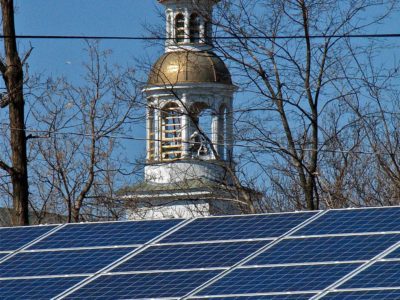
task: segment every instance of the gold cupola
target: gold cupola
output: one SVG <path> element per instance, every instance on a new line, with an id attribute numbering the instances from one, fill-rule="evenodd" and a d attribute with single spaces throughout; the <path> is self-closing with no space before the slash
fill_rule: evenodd
<path id="1" fill-rule="evenodd" d="M 178 51 L 174 52 L 168 52 L 161 56 L 153 66 L 148 79 L 148 85 L 164 85 L 173 86 L 184 83 L 218 83 L 231 85 L 232 83 L 230 72 L 223 61 L 214 53 L 210 51 Z"/>

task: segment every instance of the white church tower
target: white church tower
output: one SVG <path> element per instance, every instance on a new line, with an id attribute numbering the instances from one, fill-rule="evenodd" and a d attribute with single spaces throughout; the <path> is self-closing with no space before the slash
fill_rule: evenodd
<path id="1" fill-rule="evenodd" d="M 158 0 L 165 6 L 166 22 L 166 35 L 165 52 L 152 67 L 147 85 L 144 89 L 147 99 L 146 125 L 147 131 L 147 152 L 144 182 L 129 190 L 125 197 L 134 205 L 130 217 L 135 219 L 143 218 L 186 217 L 222 214 L 241 213 L 239 194 L 232 183 L 233 159 L 233 95 L 237 88 L 232 83 L 230 73 L 223 61 L 213 52 L 211 19 L 213 7 L 220 0 Z"/>

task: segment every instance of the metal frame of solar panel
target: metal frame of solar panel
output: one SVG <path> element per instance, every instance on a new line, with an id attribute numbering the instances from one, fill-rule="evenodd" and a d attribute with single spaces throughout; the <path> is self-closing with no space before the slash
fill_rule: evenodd
<path id="1" fill-rule="evenodd" d="M 255 300 L 258 296 L 264 295 L 312 293 L 318 293 L 310 299 L 319 299 L 334 292 L 347 291 L 354 291 L 361 286 L 364 290 L 373 289 L 393 289 L 390 293 L 394 294 L 399 291 L 398 279 L 400 274 L 400 265 L 395 267 L 393 262 L 388 262 L 386 266 L 378 266 L 374 270 L 373 266 L 383 261 L 398 260 L 399 250 L 400 207 L 386 208 L 341 210 L 333 210 L 321 213 L 316 220 L 298 230 L 293 234 L 285 236 L 280 242 L 234 270 L 219 280 L 197 292 L 197 298 L 201 295 L 205 298 L 225 298 L 224 291 L 229 285 L 229 293 L 239 296 L 253 295 Z M 344 275 L 337 272 L 337 267 L 333 268 L 333 273 L 326 269 L 336 265 L 349 266 L 349 271 Z M 317 287 L 321 282 L 321 278 L 325 280 L 329 279 L 333 283 L 320 290 Z M 339 288 L 349 280 L 350 282 L 344 291 Z M 380 277 L 381 287 L 375 285 L 379 282 L 376 277 Z M 369 279 L 369 286 L 364 287 L 366 279 Z M 343 293 L 336 299 L 345 299 Z M 307 285 L 311 285 L 312 290 L 307 290 Z M 391 279 L 385 279 L 389 273 Z M 390 258 L 391 253 L 396 258 Z M 328 273 L 320 273 L 321 270 Z"/>
<path id="2" fill-rule="evenodd" d="M 41 236 L 36 235 L 20 248 L 19 240 L 8 232 L 14 230 L 18 231 L 24 230 L 30 233 L 31 228 L 42 228 L 35 227 L 0 228 L 0 244 L 10 245 L 12 251 L 0 259 L 0 299 L 52 298 L 80 282 L 93 276 L 122 258 L 130 255 L 159 236 L 184 223 L 184 220 L 173 220 L 124 222 L 90 223 L 68 224 L 53 226 Z"/>
<path id="3" fill-rule="evenodd" d="M 38 237 L 33 237 L 24 245 L 12 250 L 0 250 L 0 299 L 25 299 L 26 295 L 57 299 L 117 299 L 121 298 L 140 299 L 243 299 L 370 299 L 379 294 L 380 299 L 396 299 L 400 292 L 400 207 L 385 208 L 345 209 L 323 211 L 237 216 L 210 217 L 185 220 L 140 221 L 74 224 L 54 226 Z M 389 274 L 390 279 L 385 279 L 381 274 Z M 0 227 L 0 245 L 3 238 Z"/>

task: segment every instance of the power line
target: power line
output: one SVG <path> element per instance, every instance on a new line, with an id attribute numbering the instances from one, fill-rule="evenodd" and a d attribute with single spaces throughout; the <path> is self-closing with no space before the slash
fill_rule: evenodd
<path id="1" fill-rule="evenodd" d="M 24 130 L 28 133 L 33 134 L 42 134 L 42 136 L 34 136 L 34 138 L 40 138 L 44 139 L 51 138 L 51 135 L 57 136 L 58 135 L 77 136 L 85 138 L 92 138 L 92 135 L 90 134 L 75 132 L 67 131 L 69 132 L 64 132 L 56 130 L 48 131 L 44 130 L 22 129 L 13 129 L 16 130 Z M 316 151 L 323 153 L 350 153 L 366 155 L 374 155 L 378 154 L 383 155 L 392 155 L 389 153 L 383 153 L 375 151 L 352 150 L 324 149 L 321 148 L 316 150 L 309 148 L 296 148 L 295 151 L 312 152 Z M 264 146 L 238 144 L 234 144 L 234 147 L 248 149 L 259 150 L 264 149 L 272 151 L 283 151 L 288 149 L 289 147 L 281 146 L 283 147 L 275 146 Z M 100 135 L 101 138 L 116 139 L 138 141 L 150 141 L 163 142 L 159 139 L 152 139 L 135 137 L 131 136 L 121 135 L 112 135 L 109 134 L 105 135 Z M 212 144 L 215 146 L 225 146 L 225 144 Z M 6 123 L 0 123 L 0 124 L 5 125 L 9 125 Z M 319 146 L 323 148 L 324 144 L 321 144 Z M 62 139 L 62 137 L 59 138 Z"/>
<path id="2" fill-rule="evenodd" d="M 309 148 L 294 148 L 295 151 L 311 152 L 332 153 L 338 153 L 342 154 L 346 153 L 350 153 L 366 155 L 374 155 L 378 154 L 385 155 L 392 155 L 389 153 L 384 153 L 373 151 L 351 150 L 323 149 L 321 148 L 316 150 Z M 286 146 L 279 147 L 277 146 L 268 146 L 246 145 L 236 143 L 238 144 L 234 144 L 234 147 L 248 149 L 256 150 L 260 150 L 264 149 L 272 151 L 286 151 L 290 147 Z M 103 135 L 102 138 L 117 139 L 139 141 L 152 141 L 161 142 L 164 140 L 156 139 L 140 138 L 131 136 L 117 135 Z M 86 138 L 90 138 L 93 136 L 90 134 L 71 132 L 61 132 L 53 131 L 49 134 L 60 135 L 73 135 L 82 137 Z M 26 130 L 28 132 L 35 133 L 50 133 L 48 132 L 42 131 Z M 214 146 L 225 146 L 225 144 L 217 144 L 213 143 Z M 48 135 L 41 138 L 50 138 Z M 319 146 L 323 146 L 321 143 Z"/>
<path id="3" fill-rule="evenodd" d="M 66 39 L 81 40 L 165 40 L 174 40 L 174 38 L 151 36 L 95 36 L 73 35 L 18 35 L 14 36 L 0 35 L 0 39 L 10 38 L 25 39 L 49 39 L 62 40 Z M 306 38 L 312 39 L 342 38 L 400 38 L 400 33 L 383 33 L 381 34 L 353 34 L 315 35 L 311 35 Z M 213 38 L 216 40 L 236 40 L 241 39 L 245 40 L 274 39 L 304 39 L 307 37 L 304 35 L 291 35 L 271 36 L 267 35 L 265 36 L 217 36 Z"/>

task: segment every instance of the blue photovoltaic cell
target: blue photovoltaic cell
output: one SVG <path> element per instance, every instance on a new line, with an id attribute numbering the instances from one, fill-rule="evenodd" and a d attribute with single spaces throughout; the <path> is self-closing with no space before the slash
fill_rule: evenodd
<path id="1" fill-rule="evenodd" d="M 82 287 L 65 299 L 108 299 L 112 300 L 119 299 L 158 298 L 163 297 L 181 297 L 188 293 L 194 289 L 218 274 L 220 271 L 193 271 L 189 272 L 172 272 L 139 274 L 113 275 L 102 276 Z"/>
<path id="2" fill-rule="evenodd" d="M 339 300 L 399 300 L 400 298 L 400 290 L 396 289 L 397 290 L 390 290 L 368 291 L 362 291 L 340 292 L 334 292 L 330 293 L 324 297 L 322 298 L 324 299 Z"/>
<path id="3" fill-rule="evenodd" d="M 385 259 L 390 258 L 400 258 L 400 248 L 397 248 L 397 249 L 393 251 L 384 257 Z"/>
<path id="4" fill-rule="evenodd" d="M 36 276 L 51 275 L 83 274 L 94 273 L 133 250 L 135 248 L 123 248 L 121 249 L 99 249 L 81 250 L 34 252 L 27 252 L 19 253 L 11 258 L 0 264 L 0 278 L 9 277 Z"/>
<path id="5" fill-rule="evenodd" d="M 208 296 L 215 295 L 243 294 L 256 293 L 284 292 L 297 291 L 305 291 L 322 290 L 359 266 L 358 264 L 334 264 L 330 265 L 310 265 L 298 266 L 253 268 L 245 269 L 236 269 L 200 292 L 196 295 Z"/>
<path id="6" fill-rule="evenodd" d="M 30 279 L 6 280 L 0 281 L 0 300 L 19 300 L 36 299 L 34 300 L 43 299 L 50 299 L 84 279 L 87 277 L 69 277 L 67 278 L 52 278 Z"/>
<path id="7" fill-rule="evenodd" d="M 301 213 L 273 214 L 269 215 L 261 215 L 225 217 L 199 218 L 162 240 L 161 243 L 170 242 L 186 242 L 203 241 L 226 240 L 242 239 L 263 238 L 268 238 L 277 237 L 285 233 L 314 215 L 317 212 L 303 212 Z"/>
<path id="8" fill-rule="evenodd" d="M 28 243 L 46 233 L 56 226 L 36 226 L 34 227 L 24 227 L 4 228 L 0 228 L 0 251 L 9 251 L 18 249 Z"/>
<path id="9" fill-rule="evenodd" d="M 295 233 L 295 235 L 312 235 L 329 234 L 352 233 L 383 232 L 387 232 L 400 231 L 400 207 L 390 207 L 386 208 L 363 209 L 345 210 L 331 210 L 326 213 Z"/>
<path id="10" fill-rule="evenodd" d="M 385 287 L 400 287 L 400 261 L 396 261 L 394 262 L 378 262 L 367 268 L 357 275 L 341 285 L 338 289 L 349 288 L 362 288 Z"/>
<path id="11" fill-rule="evenodd" d="M 400 234 L 390 234 L 386 235 L 373 235 L 351 236 L 311 238 L 297 239 L 286 239 L 273 246 L 250 261 L 245 265 L 281 264 L 290 263 L 319 262 L 339 261 L 362 260 L 368 260 L 385 250 L 400 240 Z"/>
<path id="12" fill-rule="evenodd" d="M 181 222 L 183 220 L 175 219 L 170 220 L 118 222 L 102 223 L 69 224 L 43 240 L 28 249 L 52 249 L 63 248 L 84 247 L 107 246 L 117 246 L 139 244 L 145 243 Z"/>
<path id="13" fill-rule="evenodd" d="M 185 245 L 163 246 L 153 246 L 136 255 L 116 268 L 111 271 L 115 272 L 139 271 L 152 270 L 179 269 L 200 268 L 223 267 L 231 266 L 243 259 L 269 242 L 267 241 L 259 242 L 246 242 L 224 243 L 207 244 Z"/>
<path id="14" fill-rule="evenodd" d="M 278 295 L 258 296 L 246 296 L 228 297 L 224 297 L 208 298 L 206 299 L 227 300 L 307 300 L 314 296 L 316 294 L 298 294 L 294 295 Z M 190 298 L 188 299 L 197 300 L 204 300 L 204 298 Z"/>

